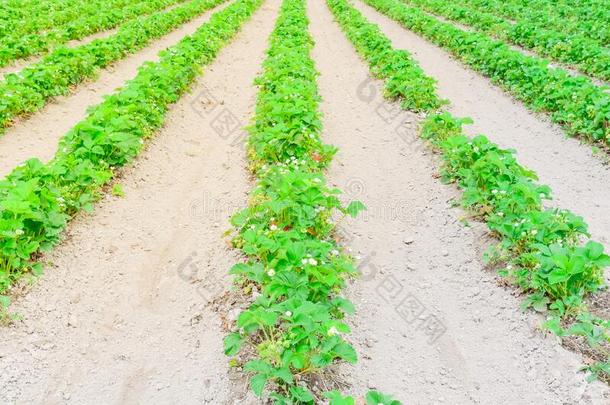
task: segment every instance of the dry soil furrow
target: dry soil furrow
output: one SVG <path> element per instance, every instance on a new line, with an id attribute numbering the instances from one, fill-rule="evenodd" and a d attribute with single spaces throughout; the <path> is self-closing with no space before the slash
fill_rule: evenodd
<path id="1" fill-rule="evenodd" d="M 592 153 L 591 147 L 565 135 L 563 131 L 544 117 L 533 113 L 483 76 L 456 61 L 440 48 L 430 43 L 359 1 L 353 3 L 371 22 L 378 24 L 382 30 L 392 41 L 395 48 L 408 50 L 419 63 L 426 73 L 436 79 L 439 95 L 451 102 L 449 110 L 453 115 L 471 117 L 475 123 L 466 127 L 468 134 L 484 134 L 504 148 L 516 149 L 519 162 L 539 174 L 541 182 L 550 186 L 555 197 L 554 205 L 571 210 L 584 217 L 594 238 L 610 249 L 610 190 L 608 179 L 610 175 L 609 167 Z"/>
<path id="2" fill-rule="evenodd" d="M 0 176 L 5 176 L 17 165 L 26 160 L 35 157 L 45 162 L 54 156 L 60 138 L 71 128 L 85 117 L 88 108 L 101 102 L 104 96 L 111 93 L 136 75 L 138 67 L 147 61 L 157 61 L 159 52 L 179 42 L 182 38 L 195 32 L 199 26 L 206 22 L 213 13 L 227 6 L 231 2 L 227 2 L 207 12 L 185 24 L 158 40 L 153 42 L 147 47 L 117 62 L 106 69 L 101 70 L 99 75 L 95 80 L 81 84 L 74 92 L 68 95 L 59 97 L 49 103 L 41 110 L 26 118 L 19 120 L 0 137 Z"/>
<path id="3" fill-rule="evenodd" d="M 356 365 L 343 367 L 341 374 L 352 385 L 354 394 L 362 394 L 368 388 L 375 388 L 395 395 L 405 403 L 418 404 L 444 403 L 461 404 L 475 403 L 550 404 L 603 403 L 609 389 L 600 383 L 588 384 L 579 372 L 580 356 L 565 350 L 553 338 L 545 338 L 537 329 L 539 318 L 518 311 L 519 299 L 497 285 L 494 275 L 485 271 L 481 258 L 486 239 L 484 225 L 477 224 L 467 227 L 460 223 L 461 210 L 451 207 L 450 200 L 458 195 L 453 186 L 445 186 L 433 177 L 437 166 L 434 157 L 424 149 L 415 132 L 417 117 L 407 113 L 395 114 L 397 106 L 383 102 L 381 83 L 371 80 L 368 71 L 340 30 L 323 2 L 310 0 L 309 7 L 312 34 L 316 43 L 313 55 L 320 73 L 319 85 L 323 103 L 325 140 L 341 148 L 328 177 L 351 198 L 362 200 L 369 210 L 342 227 L 347 242 L 361 259 L 362 278 L 354 281 L 350 294 L 356 305 L 351 338 L 361 359 Z M 427 329 L 424 325 L 433 326 L 437 320 L 439 329 Z"/>
<path id="4" fill-rule="evenodd" d="M 247 172 L 244 152 L 238 141 L 242 132 L 238 128 L 252 116 L 256 91 L 252 83 L 260 67 L 280 2 L 273 0 L 263 5 L 233 42 L 226 47 L 198 81 L 191 92 L 170 110 L 166 124 L 132 168 L 126 170 L 121 179 L 126 194 L 125 198 L 109 197 L 100 202 L 92 215 L 81 216 L 72 223 L 67 239 L 44 259 L 54 264 L 26 296 L 11 308 L 25 317 L 13 327 L 0 329 L 0 403 L 125 403 L 234 404 L 237 393 L 243 389 L 244 381 L 230 381 L 227 375 L 227 358 L 223 355 L 221 321 L 207 302 L 230 288 L 229 267 L 238 260 L 237 253 L 228 247 L 222 236 L 230 214 L 247 203 L 247 194 L 251 187 Z"/>

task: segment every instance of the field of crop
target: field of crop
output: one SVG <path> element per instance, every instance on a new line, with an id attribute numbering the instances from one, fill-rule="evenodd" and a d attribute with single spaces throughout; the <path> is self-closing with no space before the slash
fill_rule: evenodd
<path id="1" fill-rule="evenodd" d="M 610 404 L 610 171 L 610 7 L 605 0 L 136 0 L 7 0 L 0 5 L 0 371 L 0 404 L 26 403 L 267 404 L 391 405 L 406 404 Z"/>

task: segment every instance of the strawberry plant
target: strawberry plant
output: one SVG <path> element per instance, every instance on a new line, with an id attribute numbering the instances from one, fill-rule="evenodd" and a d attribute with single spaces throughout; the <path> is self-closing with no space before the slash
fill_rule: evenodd
<path id="1" fill-rule="evenodd" d="M 400 23 L 406 28 L 415 32 L 450 52 L 466 64 L 485 75 L 534 110 L 548 113 L 554 122 L 561 124 L 569 134 L 606 145 L 610 143 L 610 95 L 605 88 L 596 86 L 587 77 L 576 77 L 561 69 L 548 67 L 548 61 L 525 55 L 500 41 L 494 40 L 481 33 L 465 31 L 431 16 L 420 10 L 406 5 L 399 0 L 362 0 L 367 4 Z"/>
<path id="2" fill-rule="evenodd" d="M 232 357 L 244 352 L 253 354 L 242 361 L 243 369 L 250 374 L 250 387 L 259 398 L 266 392 L 274 404 L 311 404 L 320 400 L 319 393 L 311 390 L 311 378 L 339 361 L 357 362 L 357 353 L 344 336 L 351 331 L 344 318 L 354 311 L 353 304 L 340 295 L 347 280 L 357 273 L 353 261 L 337 243 L 333 237 L 336 224 L 333 220 L 336 214 L 356 216 L 365 206 L 356 200 L 345 206 L 339 200 L 340 191 L 327 185 L 323 172 L 337 149 L 323 143 L 320 138 L 321 124 L 316 80 L 317 72 L 310 57 L 312 40 L 309 35 L 304 0 L 284 0 L 271 38 L 263 73 L 254 81 L 259 87 L 255 116 L 249 129 L 248 152 L 252 170 L 258 180 L 250 199 L 250 206 L 232 216 L 234 231 L 232 243 L 245 254 L 244 261 L 233 266 L 230 271 L 242 291 L 249 291 L 250 306 L 238 315 L 234 332 L 225 338 L 225 353 Z M 335 392 L 324 393 L 332 405 L 353 404 L 355 400 Z M 367 403 L 400 404 L 388 396 L 371 391 L 367 396 Z M 233 365 L 242 360 L 234 359 Z"/>
<path id="3" fill-rule="evenodd" d="M 137 76 L 99 105 L 91 109 L 87 117 L 73 128 L 61 139 L 57 154 L 51 161 L 45 164 L 34 158 L 13 170 L 0 184 L 0 293 L 4 292 L 26 272 L 41 273 L 41 266 L 36 261 L 37 256 L 57 243 L 68 221 L 79 211 L 90 210 L 102 191 L 102 187 L 110 182 L 116 168 L 127 164 L 139 153 L 145 140 L 161 126 L 169 105 L 177 101 L 200 71 L 202 65 L 210 64 L 221 48 L 235 35 L 242 25 L 260 5 L 263 0 L 239 0 L 215 14 L 193 34 L 161 53 L 159 62 L 145 63 L 139 70 Z"/>
<path id="4" fill-rule="evenodd" d="M 372 72 L 378 77 L 386 80 L 386 96 L 392 99 L 399 100 L 403 104 L 403 108 L 415 111 L 427 111 L 431 109 L 436 109 L 446 103 L 437 96 L 434 79 L 428 77 L 406 51 L 393 49 L 391 42 L 380 30 L 376 25 L 370 23 L 357 12 L 341 2 L 337 2 L 333 6 L 342 10 L 336 15 L 338 21 L 358 51 L 369 64 Z"/>
<path id="5" fill-rule="evenodd" d="M 41 33 L 25 34 L 17 32 L 7 35 L 0 39 L 0 66 L 4 66 L 13 60 L 43 54 L 58 45 L 73 40 L 83 38 L 97 32 L 110 29 L 141 15 L 150 13 L 177 3 L 182 0 L 150 0 L 147 1 L 129 4 L 123 8 L 104 5 L 102 10 L 92 15 L 70 21 L 67 25 L 47 30 Z"/>
<path id="6" fill-rule="evenodd" d="M 88 18 L 100 12 L 102 7 L 111 8 L 122 8 L 129 4 L 129 0 L 117 0 L 109 1 L 95 0 L 91 1 L 77 0 L 56 0 L 52 1 L 44 1 L 27 3 L 22 1 L 15 5 L 3 3 L 4 7 L 0 8 L 0 35 L 14 35 L 19 34 L 24 35 L 36 33 L 45 30 L 62 27 L 79 18 Z"/>
<path id="7" fill-rule="evenodd" d="M 584 36 L 541 28 L 529 21 L 518 21 L 515 25 L 488 12 L 478 11 L 472 8 L 438 0 L 402 0 L 417 7 L 448 19 L 469 25 L 480 31 L 497 38 L 534 51 L 553 60 L 571 65 L 589 75 L 606 81 L 610 80 L 610 51 L 599 43 Z"/>
<path id="8" fill-rule="evenodd" d="M 461 204 L 477 218 L 486 222 L 491 232 L 499 239 L 499 243 L 486 253 L 486 259 L 505 264 L 501 273 L 529 295 L 524 304 L 525 309 L 531 306 L 540 311 L 546 311 L 573 324 L 566 332 L 557 323 L 551 329 L 562 336 L 569 335 L 586 336 L 589 343 L 609 342 L 610 330 L 608 321 L 591 319 L 584 303 L 587 296 L 605 287 L 603 270 L 610 265 L 610 258 L 599 243 L 587 239 L 587 226 L 582 218 L 566 210 L 543 207 L 543 201 L 552 199 L 549 186 L 538 184 L 536 173 L 518 164 L 513 151 L 502 149 L 482 135 L 470 139 L 461 128 L 472 120 L 455 118 L 447 112 L 437 112 L 428 107 L 428 115 L 421 123 L 420 136 L 442 155 L 443 163 L 441 177 L 446 182 L 455 183 L 463 190 Z M 358 39 L 349 33 L 356 27 L 360 27 L 364 18 L 347 0 L 326 0 L 329 8 L 358 51 L 362 53 Z M 369 3 L 384 5 L 391 16 L 395 10 L 402 10 L 399 5 L 389 6 L 394 0 L 363 0 Z M 594 369 L 598 373 L 604 369 L 601 365 Z M 411 102 L 401 100 L 403 108 Z M 407 97 L 410 93 L 403 93 L 399 97 Z"/>
<path id="9" fill-rule="evenodd" d="M 126 24 L 120 28 L 116 34 L 78 47 L 70 48 L 59 47 L 40 61 L 27 67 L 18 73 L 6 75 L 4 81 L 0 83 L 0 130 L 9 125 L 16 116 L 34 112 L 43 107 L 50 98 L 68 93 L 74 86 L 95 75 L 99 70 L 120 59 L 144 47 L 154 39 L 164 35 L 172 29 L 226 0 L 194 0 L 166 12 L 159 12 Z"/>
<path id="10" fill-rule="evenodd" d="M 547 29 L 583 37 L 596 42 L 603 46 L 608 46 L 610 42 L 610 28 L 607 23 L 610 19 L 610 13 L 607 3 L 603 0 L 576 2 L 568 0 L 537 0 L 525 2 L 518 0 L 455 0 L 459 3 L 465 4 L 478 10 L 488 11 L 502 17 L 520 22 L 525 21 L 539 29 Z"/>

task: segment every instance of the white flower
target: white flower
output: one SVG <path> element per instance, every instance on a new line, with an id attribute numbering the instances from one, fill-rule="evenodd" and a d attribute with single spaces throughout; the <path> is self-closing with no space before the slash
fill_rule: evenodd
<path id="1" fill-rule="evenodd" d="M 497 194 L 498 190 L 496 189 L 494 189 L 490 192 L 492 192 L 492 194 Z"/>
<path id="2" fill-rule="evenodd" d="M 535 229 L 533 229 L 531 232 L 532 235 L 535 235 L 539 232 Z"/>
<path id="3" fill-rule="evenodd" d="M 311 180 L 315 183 L 319 183 L 322 181 L 318 178 L 315 178 Z"/>
<path id="4" fill-rule="evenodd" d="M 327 333 L 330 337 L 331 336 L 338 334 L 338 330 L 333 326 L 330 328 L 329 329 Z"/>
<path id="5" fill-rule="evenodd" d="M 506 268 L 509 270 L 510 270 L 514 267 L 513 266 L 509 264 L 509 266 L 508 264 Z"/>
<path id="6" fill-rule="evenodd" d="M 544 198 L 547 196 L 543 193 L 541 193 L 539 194 L 540 198 Z"/>
<path id="7" fill-rule="evenodd" d="M 286 311 L 285 314 L 286 317 L 290 317 L 292 316 L 292 312 L 290 311 Z"/>
<path id="8" fill-rule="evenodd" d="M 267 274 L 271 277 L 273 277 L 275 274 L 275 270 L 273 269 L 269 269 L 267 272 Z"/>
<path id="9" fill-rule="evenodd" d="M 307 259 L 302 259 L 302 261 L 301 261 L 303 265 L 305 265 L 309 262 L 308 261 Z"/>
<path id="10" fill-rule="evenodd" d="M 339 254 L 338 250 L 334 249 L 330 251 L 330 253 L 335 256 Z"/>
<path id="11" fill-rule="evenodd" d="M 309 264 L 314 265 L 312 266 L 317 266 L 318 264 L 318 263 L 315 259 L 311 258 L 309 260 Z"/>
<path id="12" fill-rule="evenodd" d="M 21 229 L 17 229 L 15 232 L 16 235 L 23 235 L 24 233 L 25 232 Z"/>
<path id="13" fill-rule="evenodd" d="M 273 224 L 269 226 L 269 228 L 272 232 L 273 231 L 277 230 L 277 226 L 274 224 Z"/>
<path id="14" fill-rule="evenodd" d="M 499 212 L 496 214 L 500 217 L 503 217 L 504 215 L 504 213 L 503 212 Z"/>

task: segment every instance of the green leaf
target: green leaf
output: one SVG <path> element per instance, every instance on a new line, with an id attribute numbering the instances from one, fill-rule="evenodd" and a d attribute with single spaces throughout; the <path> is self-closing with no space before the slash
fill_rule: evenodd
<path id="1" fill-rule="evenodd" d="M 224 338 L 224 353 L 229 356 L 233 356 L 238 353 L 244 340 L 239 333 L 232 333 Z"/>
<path id="2" fill-rule="evenodd" d="M 354 399 L 352 397 L 348 396 L 343 396 L 339 391 L 333 390 L 335 391 L 324 392 L 324 396 L 329 399 L 329 405 L 354 405 L 355 403 Z"/>
<path id="3" fill-rule="evenodd" d="M 345 210 L 347 214 L 353 217 L 357 216 L 359 212 L 366 209 L 365 205 L 362 202 L 358 201 L 353 201 L 348 204 L 348 205 L 345 209 Z"/>
<path id="4" fill-rule="evenodd" d="M 251 389 L 252 389 L 256 396 L 260 397 L 262 394 L 267 381 L 267 377 L 265 375 L 261 374 L 257 374 L 251 378 L 250 383 Z"/>

